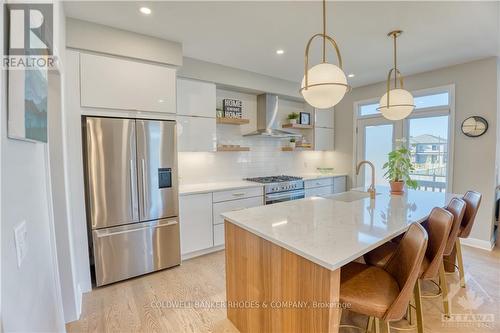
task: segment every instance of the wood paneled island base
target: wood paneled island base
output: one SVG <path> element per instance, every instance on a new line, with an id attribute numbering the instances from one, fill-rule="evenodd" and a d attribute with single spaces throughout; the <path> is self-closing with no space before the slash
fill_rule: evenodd
<path id="1" fill-rule="evenodd" d="M 331 271 L 266 240 L 226 220 L 225 227 L 226 269 L 227 317 L 242 332 L 338 332 L 339 317 L 340 313 L 338 308 L 340 279 L 340 269 Z"/>

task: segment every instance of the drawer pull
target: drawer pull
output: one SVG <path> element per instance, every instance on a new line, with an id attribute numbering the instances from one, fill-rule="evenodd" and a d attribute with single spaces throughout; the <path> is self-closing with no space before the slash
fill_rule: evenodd
<path id="1" fill-rule="evenodd" d="M 233 193 L 232 196 L 243 196 L 247 193 L 243 192 L 238 192 L 240 193 Z"/>

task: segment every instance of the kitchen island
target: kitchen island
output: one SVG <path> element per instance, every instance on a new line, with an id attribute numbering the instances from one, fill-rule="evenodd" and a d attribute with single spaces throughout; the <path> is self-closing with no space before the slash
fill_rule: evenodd
<path id="1" fill-rule="evenodd" d="M 341 267 L 405 231 L 411 223 L 424 221 L 433 207 L 446 205 L 454 195 L 450 194 L 418 191 L 407 191 L 403 196 L 391 196 L 387 187 L 378 187 L 375 200 L 371 200 L 366 192 L 351 191 L 325 197 L 315 197 L 225 213 L 226 270 L 227 316 L 241 332 L 338 332 L 339 318 L 339 296 Z"/>

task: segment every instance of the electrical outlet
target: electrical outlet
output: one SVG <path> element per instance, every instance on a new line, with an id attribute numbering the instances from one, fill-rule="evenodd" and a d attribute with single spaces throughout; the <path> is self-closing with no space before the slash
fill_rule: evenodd
<path id="1" fill-rule="evenodd" d="M 15 244 L 17 256 L 17 261 L 18 267 L 21 267 L 21 265 L 23 261 L 26 256 L 28 248 L 27 247 L 27 232 L 26 221 L 22 221 L 19 225 L 14 228 Z"/>

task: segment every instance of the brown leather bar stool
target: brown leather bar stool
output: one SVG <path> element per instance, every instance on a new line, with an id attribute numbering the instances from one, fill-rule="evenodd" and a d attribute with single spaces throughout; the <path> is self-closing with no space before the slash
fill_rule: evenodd
<path id="1" fill-rule="evenodd" d="M 463 219 L 465 213 L 466 207 L 466 202 L 459 198 L 453 198 L 449 203 L 445 209 L 450 212 L 453 216 L 453 221 L 450 233 L 449 234 L 443 254 L 443 262 L 442 273 L 440 270 L 440 276 L 441 288 L 443 291 L 443 304 L 445 311 L 446 316 L 449 317 L 450 314 L 448 300 L 445 296 L 445 292 L 447 295 L 447 287 L 446 276 L 444 273 L 445 262 L 444 261 L 446 257 L 452 254 L 460 229 L 461 223 Z"/>
<path id="2" fill-rule="evenodd" d="M 421 225 L 414 223 L 410 227 L 397 247 L 394 254 L 382 268 L 355 262 L 349 263 L 341 268 L 340 302 L 351 305 L 349 310 L 369 316 L 368 324 L 369 329 L 374 320 L 376 333 L 380 331 L 380 320 L 382 320 L 389 331 L 389 322 L 400 320 L 405 314 L 407 306 L 411 298 L 413 289 L 418 278 L 427 246 L 427 233 Z"/>
<path id="3" fill-rule="evenodd" d="M 466 203 L 466 209 L 459 230 L 458 236 L 455 243 L 455 252 L 457 253 L 452 253 L 450 257 L 448 257 L 453 263 L 455 262 L 454 258 L 456 254 L 460 279 L 460 284 L 462 288 L 465 288 L 465 275 L 464 270 L 463 259 L 461 249 L 460 238 L 467 238 L 470 234 L 473 225 L 478 211 L 480 206 L 482 195 L 475 191 L 467 191 L 463 198 Z"/>
<path id="4" fill-rule="evenodd" d="M 443 295 L 445 313 L 449 315 L 447 288 L 444 275 L 443 256 L 454 218 L 453 214 L 442 208 L 435 207 L 431 212 L 428 218 L 422 225 L 426 230 L 428 234 L 428 245 L 419 272 L 419 278 L 416 282 L 414 299 L 415 298 L 417 318 L 417 328 L 418 332 L 423 332 L 423 316 L 421 308 L 421 303 L 420 280 L 432 280 L 439 276 L 440 282 L 439 286 L 442 291 Z M 367 263 L 379 267 L 384 267 L 389 260 L 395 255 L 398 245 L 393 242 L 388 242 L 366 254 L 364 257 Z"/>

